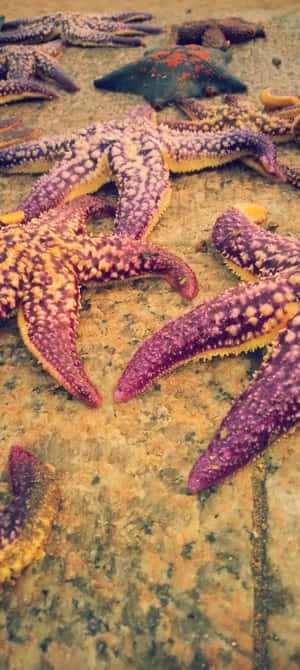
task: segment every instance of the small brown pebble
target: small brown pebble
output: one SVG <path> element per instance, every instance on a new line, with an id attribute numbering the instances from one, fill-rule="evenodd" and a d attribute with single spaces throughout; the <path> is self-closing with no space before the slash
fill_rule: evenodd
<path id="1" fill-rule="evenodd" d="M 281 62 L 282 62 L 280 58 L 276 57 L 275 56 L 272 60 L 272 64 L 276 67 L 279 68 L 281 64 Z"/>
<path id="2" fill-rule="evenodd" d="M 207 253 L 208 249 L 208 244 L 206 240 L 201 240 L 195 244 L 195 251 L 198 252 Z"/>

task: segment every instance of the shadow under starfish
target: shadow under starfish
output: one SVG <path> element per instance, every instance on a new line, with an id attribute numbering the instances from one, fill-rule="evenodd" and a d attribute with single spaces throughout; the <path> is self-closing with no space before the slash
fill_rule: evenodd
<path id="1" fill-rule="evenodd" d="M 0 104 L 9 103 L 29 98 L 38 98 L 51 99 L 58 96 L 56 91 L 36 82 L 35 77 L 51 79 L 68 92 L 77 92 L 79 88 L 65 73 L 58 65 L 55 58 L 61 54 L 64 46 L 60 40 L 56 40 L 50 44 L 39 46 L 29 46 L 17 45 L 0 47 Z"/>
<path id="2" fill-rule="evenodd" d="M 10 452 L 8 464 L 8 473 L 12 499 L 9 506 L 0 512 L 0 584 L 13 582 L 32 561 L 41 559 L 44 555 L 44 546 L 48 539 L 53 522 L 57 514 L 60 500 L 60 494 L 54 468 L 49 465 L 43 464 L 32 454 L 19 446 L 14 446 Z"/>
<path id="3" fill-rule="evenodd" d="M 70 44 L 84 46 L 126 46 L 133 47 L 144 46 L 139 36 L 150 34 L 157 34 L 161 32 L 160 28 L 143 24 L 143 22 L 152 19 L 152 14 L 140 12 L 127 12 L 108 14 L 82 14 L 75 12 L 59 12 L 48 15 L 5 22 L 0 37 L 0 44 L 31 43 L 37 43 L 46 42 L 57 37 Z"/>
<path id="4" fill-rule="evenodd" d="M 212 235 L 214 243 L 231 269 L 251 284 L 245 283 L 201 304 L 174 321 L 168 323 L 142 344 L 129 363 L 119 381 L 114 396 L 117 401 L 125 401 L 143 391 L 159 377 L 175 367 L 192 359 L 209 359 L 216 355 L 238 354 L 275 341 L 259 371 L 223 420 L 209 446 L 193 467 L 189 479 L 190 491 L 197 492 L 218 482 L 245 465 L 272 442 L 293 427 L 300 420 L 300 243 L 295 240 L 272 234 L 259 228 L 253 221 L 262 220 L 267 213 L 260 208 L 250 208 L 244 210 L 233 208 L 222 214 L 216 221 Z"/>
<path id="5" fill-rule="evenodd" d="M 94 192 L 104 184 L 113 180 L 117 185 L 119 196 L 114 228 L 114 234 L 142 238 L 158 220 L 167 206 L 170 196 L 170 183 L 169 172 L 189 172 L 219 166 L 244 156 L 253 157 L 259 162 L 262 172 L 274 181 L 282 181 L 283 177 L 276 164 L 276 148 L 270 140 L 261 133 L 248 129 L 235 129 L 214 133 L 203 133 L 196 123 L 186 122 L 157 122 L 156 112 L 149 106 L 141 105 L 133 108 L 120 120 L 90 127 L 70 136 L 59 136 L 0 151 L 0 168 L 12 172 L 41 170 L 62 157 L 51 171 L 40 178 L 18 206 L 18 213 L 0 217 L 0 221 L 7 223 L 16 220 L 29 220 L 44 211 L 84 193 Z"/>
<path id="6" fill-rule="evenodd" d="M 28 348 L 48 372 L 74 396 L 91 407 L 98 407 L 102 401 L 99 392 L 86 375 L 76 351 L 76 327 L 80 304 L 80 285 L 92 281 L 104 282 L 128 279 L 155 274 L 161 276 L 186 299 L 191 299 L 197 294 L 197 283 L 194 273 L 186 263 L 175 255 L 154 244 L 147 244 L 134 239 L 111 236 L 93 237 L 86 232 L 87 223 L 92 216 L 112 216 L 116 208 L 94 196 L 83 196 L 67 204 L 43 214 L 26 225 L 18 224 L 0 228 L 0 318 L 7 318 L 14 309 L 18 307 L 18 323 L 24 341 Z"/>
<path id="7" fill-rule="evenodd" d="M 261 131 L 276 143 L 293 142 L 299 145 L 300 141 L 300 98 L 296 96 L 289 96 L 269 88 L 261 92 L 261 99 L 264 105 L 264 111 L 260 111 L 252 101 L 242 96 L 228 95 L 224 96 L 224 102 L 216 104 L 212 101 L 201 101 L 191 98 L 176 102 L 178 106 L 194 122 L 198 123 L 200 129 L 204 132 L 214 132 L 228 129 L 249 127 L 253 130 Z M 278 163 L 287 182 L 299 188 L 300 184 L 300 169 L 282 163 Z M 242 157 L 241 161 L 261 174 L 261 165 L 252 157 Z M 176 122 L 179 127 L 181 122 Z"/>

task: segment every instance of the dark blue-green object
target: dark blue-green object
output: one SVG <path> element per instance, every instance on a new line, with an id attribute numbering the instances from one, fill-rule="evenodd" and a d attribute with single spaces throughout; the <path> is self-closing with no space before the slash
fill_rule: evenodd
<path id="1" fill-rule="evenodd" d="M 5 18 L 4 16 L 0 16 L 0 29 L 1 31 Z"/>
<path id="2" fill-rule="evenodd" d="M 216 49 L 206 49 L 199 45 L 187 45 L 146 52 L 142 59 L 133 61 L 126 65 L 94 81 L 95 87 L 115 91 L 135 93 L 143 96 L 150 104 L 161 106 L 169 102 L 178 100 L 188 97 L 201 97 L 206 94 L 222 93 L 229 92 L 233 93 L 244 92 L 247 87 L 241 80 L 227 72 L 227 63 L 231 56 Z"/>

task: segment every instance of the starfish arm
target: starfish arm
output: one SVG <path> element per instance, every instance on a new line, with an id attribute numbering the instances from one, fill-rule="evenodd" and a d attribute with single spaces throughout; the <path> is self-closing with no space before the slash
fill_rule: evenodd
<path id="1" fill-rule="evenodd" d="M 91 144 L 91 148 L 87 148 L 86 141 L 80 142 L 79 140 L 75 145 L 71 152 L 48 173 L 42 176 L 19 205 L 18 210 L 24 211 L 24 222 L 40 215 L 41 213 L 59 205 L 80 195 L 96 191 L 105 183 L 111 180 L 110 172 L 104 152 L 105 146 Z"/>
<path id="2" fill-rule="evenodd" d="M 103 26 L 102 30 L 93 28 L 93 29 L 85 25 L 73 27 L 73 26 L 68 25 L 61 33 L 62 38 L 69 44 L 75 45 L 95 47 L 104 46 L 129 46 L 133 47 L 144 46 L 143 42 L 139 39 L 135 37 L 130 37 L 124 34 L 113 34 Z M 127 33 L 132 34 L 130 30 L 128 29 Z M 134 35 L 138 31 L 133 31 Z"/>
<path id="3" fill-rule="evenodd" d="M 25 231 L 21 227 L 12 225 L 7 228 L 0 229 L 0 320 L 8 317 L 11 313 L 19 304 L 26 289 L 31 269 L 31 264 L 25 247 L 28 242 Z"/>
<path id="4" fill-rule="evenodd" d="M 19 127 L 22 123 L 21 119 L 14 117 L 15 121 L 13 118 L 0 121 L 0 150 L 13 145 L 28 141 L 38 134 L 38 130 L 34 128 Z"/>
<path id="5" fill-rule="evenodd" d="M 43 465 L 33 454 L 18 446 L 14 446 L 10 453 L 8 465 L 8 471 L 12 497 L 10 505 L 0 512 L 0 583 L 14 581 L 31 562 L 44 556 L 43 548 L 49 536 L 53 522 L 57 514 L 60 500 L 60 494 L 54 469 L 51 465 Z"/>
<path id="6" fill-rule="evenodd" d="M 67 152 L 73 149 L 76 139 L 76 134 L 68 136 L 64 135 L 59 135 L 24 143 L 5 149 L 0 149 L 0 171 L 8 173 L 40 173 L 46 171 L 53 166 L 55 162 L 63 158 Z"/>
<path id="7" fill-rule="evenodd" d="M 300 188 L 300 168 L 284 164 L 280 164 L 280 167 L 285 177 L 286 181 L 297 188 Z"/>
<path id="8" fill-rule="evenodd" d="M 270 178 L 275 181 L 283 181 L 284 178 L 279 169 L 276 160 L 276 147 L 265 135 L 247 128 L 222 131 L 214 133 L 190 132 L 183 133 L 171 130 L 167 133 L 162 132 L 168 166 L 171 171 L 178 172 L 191 171 L 221 165 L 244 156 L 253 156 L 259 161 L 262 171 Z"/>
<path id="9" fill-rule="evenodd" d="M 209 359 L 216 355 L 236 354 L 270 343 L 287 322 L 298 310 L 295 282 L 299 277 L 293 269 L 275 278 L 270 278 L 258 283 L 241 285 L 199 305 L 176 320 L 167 324 L 141 345 L 134 355 L 120 379 L 114 396 L 117 401 L 125 401 L 143 391 L 159 377 L 175 367 L 192 359 Z"/>
<path id="10" fill-rule="evenodd" d="M 121 21 L 116 13 L 112 18 L 107 15 L 93 14 L 82 15 L 73 13 L 69 13 L 61 20 L 61 35 L 64 40 L 72 44 L 78 44 L 86 46 L 115 46 L 119 45 L 140 46 L 143 44 L 140 39 L 132 39 L 134 35 L 142 36 L 146 34 L 156 34 L 162 31 L 157 28 L 143 24 L 142 26 L 134 19 L 134 15 L 130 18 L 130 22 Z"/>
<path id="11" fill-rule="evenodd" d="M 58 84 L 65 90 L 69 92 L 75 92 L 79 90 L 79 88 L 66 74 L 62 68 L 58 66 L 57 61 L 53 57 L 49 55 L 44 52 L 40 52 L 36 58 L 36 63 L 37 73 L 43 77 L 52 79 Z"/>
<path id="12" fill-rule="evenodd" d="M 216 107 L 215 103 L 207 101 L 202 101 L 192 98 L 185 99 L 177 102 L 177 106 L 185 112 L 189 118 L 198 123 L 200 129 L 204 132 L 214 132 L 228 128 L 243 128 L 247 127 L 264 133 L 275 142 L 289 142 L 293 137 L 293 126 L 294 120 L 289 118 L 282 118 L 274 116 L 261 112 L 250 102 L 237 96 L 232 96 L 229 94 L 225 96 L 226 103 Z"/>
<path id="13" fill-rule="evenodd" d="M 58 96 L 56 92 L 43 85 L 39 84 L 32 79 L 10 79 L 6 81 L 0 81 L 0 105 L 29 98 L 50 99 L 57 98 Z"/>
<path id="14" fill-rule="evenodd" d="M 98 407 L 101 403 L 101 398 L 98 391 L 88 378 L 76 351 L 76 322 L 79 306 L 79 289 L 77 280 L 72 271 L 67 267 L 62 265 L 60 257 L 60 251 L 55 249 L 43 260 L 36 261 L 31 284 L 24 297 L 18 313 L 18 321 L 21 334 L 24 342 L 30 351 L 42 365 L 67 391 L 86 404 L 92 407 Z"/>
<path id="15" fill-rule="evenodd" d="M 4 24 L 4 29 L 0 33 L 0 45 L 15 44 L 19 43 L 26 44 L 35 44 L 45 42 L 55 38 L 58 34 L 56 29 L 55 20 L 50 16 L 48 17 L 42 17 L 35 20 L 30 19 L 27 21 L 20 20 L 15 30 L 11 30 L 7 29 L 9 24 L 8 23 Z"/>
<path id="16" fill-rule="evenodd" d="M 263 25 L 259 23 L 253 23 L 239 17 L 227 17 L 217 21 L 218 25 L 223 32 L 227 39 L 229 39 L 231 43 L 235 44 L 251 40 L 256 37 L 260 37 L 265 38 L 266 34 L 265 29 Z"/>
<path id="17" fill-rule="evenodd" d="M 114 280 L 122 280 L 154 274 L 162 276 L 171 286 L 185 298 L 189 300 L 193 299 L 198 291 L 197 279 L 192 269 L 181 259 L 177 256 L 156 245 L 149 244 L 127 237 L 114 236 L 112 237 L 102 237 L 90 239 L 85 245 L 80 245 L 75 255 L 79 281 L 85 283 L 91 280 L 97 280 L 103 282 Z"/>
<path id="18" fill-rule="evenodd" d="M 156 223 L 166 208 L 170 198 L 169 171 L 160 147 L 150 134 L 144 130 L 135 133 L 135 137 L 130 136 L 119 142 L 115 142 L 108 155 L 109 166 L 112 176 L 118 186 L 119 199 L 114 229 L 116 235 L 126 235 L 136 238 L 140 238 L 147 234 Z"/>
<path id="19" fill-rule="evenodd" d="M 233 271 L 243 279 L 251 281 L 260 276 L 274 275 L 279 272 L 299 265 L 300 249 L 300 242 L 294 239 L 283 237 L 265 230 L 256 225 L 251 217 L 251 212 L 256 216 L 256 210 L 262 209 L 251 206 L 243 211 L 236 208 L 232 208 L 223 213 L 217 220 L 213 227 L 212 236 L 213 242 L 225 261 Z M 265 218 L 266 213 L 264 209 L 262 218 Z"/>
<path id="20" fill-rule="evenodd" d="M 240 397 L 223 420 L 206 451 L 201 455 L 190 473 L 188 485 L 191 491 L 196 492 L 215 484 L 232 474 L 245 465 L 258 454 L 264 450 L 269 444 L 288 431 L 300 421 L 300 313 L 287 324 L 287 328 L 280 333 L 278 340 L 260 370 L 250 384 L 248 388 Z"/>

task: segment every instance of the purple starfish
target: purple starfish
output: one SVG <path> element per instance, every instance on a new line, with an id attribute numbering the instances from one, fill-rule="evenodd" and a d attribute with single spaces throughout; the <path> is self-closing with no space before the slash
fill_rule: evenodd
<path id="1" fill-rule="evenodd" d="M 79 90 L 77 86 L 65 73 L 58 65 L 55 57 L 60 55 L 64 47 L 63 43 L 59 39 L 49 44 L 38 46 L 29 46 L 17 45 L 0 47 L 0 104 L 8 103 L 29 98 L 38 98 L 51 99 L 57 96 L 57 92 L 36 81 L 36 76 L 53 80 L 65 90 L 69 92 L 75 92 Z"/>
<path id="2" fill-rule="evenodd" d="M 300 420 L 300 245 L 297 241 L 271 234 L 253 225 L 251 208 L 245 209 L 247 215 L 238 209 L 232 208 L 219 217 L 213 229 L 213 241 L 224 257 L 226 263 L 244 279 L 251 281 L 205 302 L 164 327 L 142 344 L 133 357 L 120 379 L 115 394 L 116 401 L 124 401 L 138 394 L 163 374 L 184 362 L 198 358 L 209 359 L 215 355 L 237 354 L 276 341 L 258 373 L 222 422 L 207 450 L 201 456 L 193 468 L 189 478 L 189 487 L 194 493 L 216 483 L 246 464 L 272 441 L 287 431 Z"/>
<path id="3" fill-rule="evenodd" d="M 147 105 L 133 107 L 121 120 L 97 125 L 84 129 L 69 137 L 59 137 L 41 140 L 18 147 L 0 151 L 0 168 L 12 171 L 32 171 L 41 169 L 62 157 L 48 174 L 43 175 L 34 185 L 17 208 L 24 212 L 24 220 L 29 220 L 44 211 L 84 193 L 94 192 L 107 182 L 116 181 L 119 197 L 114 230 L 114 234 L 142 238 L 158 220 L 167 206 L 170 196 L 170 183 L 169 172 L 188 172 L 221 165 L 243 156 L 253 157 L 260 164 L 262 172 L 275 181 L 282 181 L 283 177 L 276 164 L 276 148 L 270 140 L 262 134 L 247 128 L 214 133 L 204 133 L 194 122 L 158 122 L 155 111 Z M 3 215 L 0 221 L 8 222 Z"/>
<path id="4" fill-rule="evenodd" d="M 132 47 L 143 46 L 140 36 L 160 33 L 162 29 L 142 23 L 152 19 L 152 14 L 140 12 L 127 12 L 108 14 L 82 14 L 75 12 L 58 12 L 53 14 L 5 22 L 0 36 L 0 44 L 35 43 L 47 42 L 58 36 L 68 44 L 86 46 L 127 46 Z"/>

